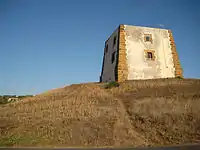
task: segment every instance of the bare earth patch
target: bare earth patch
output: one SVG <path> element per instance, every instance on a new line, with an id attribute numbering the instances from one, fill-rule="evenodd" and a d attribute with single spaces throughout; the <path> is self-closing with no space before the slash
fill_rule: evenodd
<path id="1" fill-rule="evenodd" d="M 119 87 L 108 89 L 103 89 L 101 85 L 94 83 L 72 85 L 62 88 L 49 91 L 39 95 L 16 102 L 0 106 L 0 146 L 17 147 L 131 147 L 141 147 L 193 143 L 200 143 L 200 80 L 192 79 L 158 79 L 156 80 L 132 81 L 121 83 Z"/>

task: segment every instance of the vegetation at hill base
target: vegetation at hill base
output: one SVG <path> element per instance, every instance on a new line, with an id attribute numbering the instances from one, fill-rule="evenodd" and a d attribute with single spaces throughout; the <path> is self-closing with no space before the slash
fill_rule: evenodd
<path id="1" fill-rule="evenodd" d="M 16 101 L 16 100 L 20 100 L 24 98 L 31 97 L 34 95 L 22 95 L 18 96 L 14 95 L 0 95 L 0 104 L 5 104 Z"/>
<path id="2" fill-rule="evenodd" d="M 119 87 L 119 83 L 115 82 L 116 81 L 113 81 L 106 83 L 104 86 L 105 89 L 109 89 L 115 87 Z"/>

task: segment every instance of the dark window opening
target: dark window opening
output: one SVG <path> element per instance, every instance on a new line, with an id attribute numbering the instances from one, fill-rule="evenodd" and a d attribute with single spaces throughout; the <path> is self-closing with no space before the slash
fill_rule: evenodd
<path id="1" fill-rule="evenodd" d="M 112 63 L 115 61 L 115 52 L 113 52 L 112 55 L 112 61 L 111 59 Z"/>
<path id="2" fill-rule="evenodd" d="M 108 45 L 106 45 L 105 51 L 107 54 L 108 50 Z"/>
<path id="3" fill-rule="evenodd" d="M 147 58 L 151 60 L 153 59 L 153 53 L 151 52 L 147 52 Z"/>
<path id="4" fill-rule="evenodd" d="M 144 37 L 144 41 L 147 42 L 152 42 L 152 35 L 150 34 L 145 34 Z"/>
<path id="5" fill-rule="evenodd" d="M 146 41 L 150 41 L 150 36 L 146 36 Z"/>
<path id="6" fill-rule="evenodd" d="M 116 42 L 116 35 L 113 40 L 113 48 L 115 46 Z"/>

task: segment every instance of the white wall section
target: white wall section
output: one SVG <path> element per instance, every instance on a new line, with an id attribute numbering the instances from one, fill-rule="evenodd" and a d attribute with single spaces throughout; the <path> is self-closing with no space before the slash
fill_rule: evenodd
<path id="1" fill-rule="evenodd" d="M 162 29 L 144 27 L 140 27 L 125 25 L 126 39 L 127 60 L 128 68 L 128 80 L 139 79 L 146 79 L 159 78 L 174 77 L 174 67 L 173 63 L 172 58 L 170 43 L 169 39 L 168 30 Z M 146 60 L 145 54 L 145 50 L 154 50 L 155 52 L 155 60 Z M 153 39 L 152 43 L 150 42 L 145 42 L 144 37 L 145 34 L 151 34 Z"/>

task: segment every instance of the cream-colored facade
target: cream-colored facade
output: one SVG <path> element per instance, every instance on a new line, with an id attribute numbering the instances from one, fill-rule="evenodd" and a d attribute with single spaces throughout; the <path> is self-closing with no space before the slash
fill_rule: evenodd
<path id="1" fill-rule="evenodd" d="M 105 43 L 104 55 L 101 75 L 100 80 L 102 82 L 116 81 L 121 82 L 127 80 L 145 79 L 164 78 L 183 77 L 182 68 L 181 68 L 178 56 L 172 34 L 171 30 L 155 28 L 135 26 L 125 25 L 120 25 Z"/>

